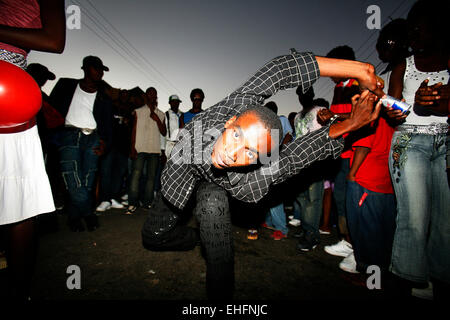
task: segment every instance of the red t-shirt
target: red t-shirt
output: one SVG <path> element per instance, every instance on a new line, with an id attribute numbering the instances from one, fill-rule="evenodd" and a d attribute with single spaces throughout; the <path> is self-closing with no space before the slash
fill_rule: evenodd
<path id="1" fill-rule="evenodd" d="M 356 182 L 365 188 L 372 191 L 380 193 L 394 193 L 389 171 L 389 167 L 388 163 L 392 137 L 395 129 L 388 125 L 384 119 L 380 117 L 377 122 L 374 123 L 373 129 L 371 134 L 353 143 L 353 149 L 356 147 L 366 147 L 371 149 L 356 173 Z M 352 154 L 351 163 L 353 163 L 353 156 Z"/>

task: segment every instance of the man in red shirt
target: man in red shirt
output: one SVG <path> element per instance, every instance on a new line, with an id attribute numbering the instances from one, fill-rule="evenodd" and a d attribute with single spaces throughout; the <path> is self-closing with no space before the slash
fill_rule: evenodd
<path id="1" fill-rule="evenodd" d="M 348 181 L 346 199 L 348 229 L 352 240 L 354 252 L 345 258 L 340 264 L 340 268 L 348 272 L 356 273 L 360 271 L 365 273 L 368 266 L 373 265 L 379 266 L 382 271 L 387 271 L 389 267 L 393 238 L 395 230 L 396 209 L 395 198 L 388 167 L 389 152 L 394 128 L 389 125 L 384 118 L 380 118 L 366 128 L 365 136 L 352 144 L 354 152 L 351 158 L 350 171 L 347 177 Z M 358 95 L 352 99 L 359 99 Z"/>

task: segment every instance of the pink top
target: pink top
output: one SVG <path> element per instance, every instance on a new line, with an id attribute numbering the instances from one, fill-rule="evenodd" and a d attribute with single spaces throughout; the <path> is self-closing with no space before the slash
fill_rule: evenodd
<path id="1" fill-rule="evenodd" d="M 0 24 L 13 27 L 28 28 L 33 28 L 37 29 L 42 27 L 40 16 L 40 8 L 37 0 L 2 0 L 0 3 Z M 21 54 L 27 57 L 27 52 L 23 49 L 4 43 L 0 42 L 0 48 L 8 51 Z"/>

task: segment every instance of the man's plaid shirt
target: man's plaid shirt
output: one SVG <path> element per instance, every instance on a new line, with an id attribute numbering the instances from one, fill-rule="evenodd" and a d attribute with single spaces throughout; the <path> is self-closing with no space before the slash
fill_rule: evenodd
<path id="1" fill-rule="evenodd" d="M 216 139 L 223 132 L 226 121 L 235 115 L 239 115 L 249 106 L 262 105 L 266 99 L 280 90 L 302 86 L 304 92 L 318 79 L 320 73 L 316 59 L 311 53 L 296 53 L 278 57 L 270 61 L 245 83 L 239 88 L 220 102 L 195 117 L 179 135 L 179 141 L 174 148 L 162 174 L 162 194 L 172 204 L 180 209 L 184 208 L 199 181 L 213 182 L 223 187 L 233 197 L 246 202 L 257 202 L 268 193 L 270 185 L 280 183 L 292 176 L 298 174 L 301 170 L 316 161 L 325 159 L 330 156 L 339 157 L 343 147 L 343 139 L 332 139 L 328 137 L 329 125 L 323 128 L 294 141 L 283 147 L 278 156 L 267 164 L 251 166 L 232 171 L 215 169 L 211 163 L 211 152 Z"/>

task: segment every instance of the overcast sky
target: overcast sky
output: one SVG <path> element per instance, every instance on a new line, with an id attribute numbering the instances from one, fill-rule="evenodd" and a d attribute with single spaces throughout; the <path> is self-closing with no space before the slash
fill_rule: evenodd
<path id="1" fill-rule="evenodd" d="M 392 19 L 406 16 L 414 0 L 388 0 L 376 1 L 354 0 L 315 0 L 311 1 L 295 0 L 268 1 L 264 0 L 130 0 L 126 1 L 108 0 L 66 0 L 66 7 L 77 5 L 81 8 L 80 29 L 67 30 L 66 46 L 62 55 L 31 52 L 28 63 L 37 62 L 45 65 L 59 77 L 81 78 L 83 74 L 80 68 L 83 57 L 87 55 L 98 55 L 111 70 L 105 73 L 104 80 L 116 88 L 130 89 L 139 85 L 143 90 L 152 85 L 158 90 L 160 110 L 168 110 L 168 95 L 177 94 L 182 98 L 181 111 L 187 111 L 192 106 L 188 96 L 192 89 L 198 87 L 204 90 L 206 97 L 204 103 L 205 108 L 215 104 L 243 83 L 260 67 L 272 58 L 289 52 L 290 47 L 300 51 L 311 51 L 317 55 L 324 55 L 335 46 L 348 45 L 354 49 L 358 60 L 369 62 L 377 66 L 380 62 L 374 49 L 379 30 L 367 28 L 366 21 L 371 15 L 365 12 L 370 5 L 377 5 L 380 9 L 382 26 Z M 279 93 L 270 99 L 277 102 L 280 114 L 286 115 L 290 112 L 301 110 L 294 90 Z M 323 97 L 331 101 L 333 82 L 329 79 L 321 79 L 314 86 L 316 98 Z M 49 81 L 43 90 L 49 93 L 57 81 Z"/>

